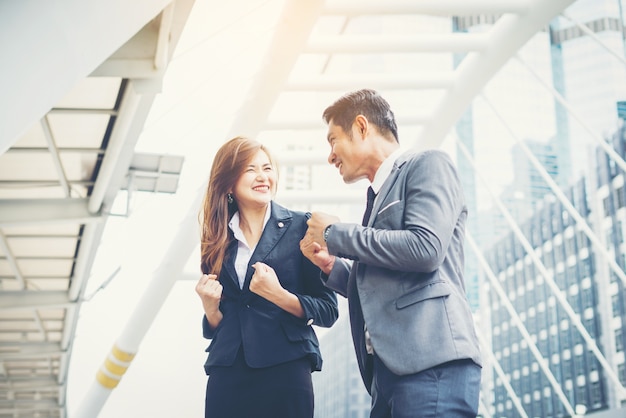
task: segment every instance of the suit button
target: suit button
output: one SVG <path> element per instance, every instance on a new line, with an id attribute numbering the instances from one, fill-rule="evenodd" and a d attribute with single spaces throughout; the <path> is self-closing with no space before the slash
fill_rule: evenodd
<path id="1" fill-rule="evenodd" d="M 246 308 L 250 308 L 250 305 L 248 304 L 246 304 Z"/>
<path id="2" fill-rule="evenodd" d="M 312 318 L 308 320 L 306 324 L 309 326 L 313 324 L 314 323 L 314 319 Z"/>

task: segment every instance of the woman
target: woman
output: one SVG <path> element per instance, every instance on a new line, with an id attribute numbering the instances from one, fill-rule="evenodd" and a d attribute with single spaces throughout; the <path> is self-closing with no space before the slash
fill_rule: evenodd
<path id="1" fill-rule="evenodd" d="M 311 372 L 321 370 L 322 361 L 317 338 L 311 324 L 330 328 L 338 317 L 336 295 L 321 283 L 319 269 L 300 253 L 299 242 L 306 233 L 308 214 L 288 210 L 272 201 L 277 185 L 277 175 L 273 161 L 267 149 L 256 141 L 237 136 L 224 144 L 215 155 L 202 212 L 201 265 L 203 274 L 196 287 L 204 308 L 203 327 L 204 337 L 211 340 L 204 369 L 209 376 L 206 392 L 205 418 L 240 418 L 263 417 L 300 418 L 313 417 L 313 397 Z"/>

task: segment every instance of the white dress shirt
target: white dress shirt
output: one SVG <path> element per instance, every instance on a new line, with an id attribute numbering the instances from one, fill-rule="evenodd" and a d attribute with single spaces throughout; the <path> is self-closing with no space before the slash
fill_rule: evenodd
<path id="1" fill-rule="evenodd" d="M 235 212 L 228 224 L 229 228 L 233 231 L 235 237 L 238 241 L 237 253 L 234 264 L 237 275 L 240 288 L 243 288 L 243 286 L 249 262 L 256 246 L 250 247 L 240 226 L 240 219 L 239 212 Z M 264 229 L 271 215 L 271 205 L 268 204 L 265 215 L 263 229 Z"/>

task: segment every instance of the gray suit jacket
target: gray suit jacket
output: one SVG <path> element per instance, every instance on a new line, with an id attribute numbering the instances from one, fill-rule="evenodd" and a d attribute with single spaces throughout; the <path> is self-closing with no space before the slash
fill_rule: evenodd
<path id="1" fill-rule="evenodd" d="M 330 253 L 337 256 L 333 269 L 326 279 L 326 285 L 348 298 L 353 338 L 360 370 L 366 387 L 370 389 L 372 377 L 371 358 L 366 352 L 364 330 L 366 324 L 375 353 L 391 371 L 399 375 L 412 374 L 452 360 L 471 359 L 481 366 L 479 348 L 471 311 L 465 294 L 464 273 L 464 233 L 467 211 L 459 179 L 451 159 L 441 151 L 431 150 L 417 154 L 405 154 L 398 158 L 389 177 L 379 191 L 367 228 L 357 224 L 337 223 L 330 228 L 327 244 Z"/>

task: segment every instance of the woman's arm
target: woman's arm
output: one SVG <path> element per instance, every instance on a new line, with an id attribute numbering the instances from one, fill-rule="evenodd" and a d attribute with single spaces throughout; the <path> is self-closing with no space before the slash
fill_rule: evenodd
<path id="1" fill-rule="evenodd" d="M 219 308 L 222 295 L 222 286 L 218 280 L 216 275 L 212 274 L 204 274 L 197 283 L 196 290 L 202 301 L 203 307 L 208 324 L 211 329 L 215 330 L 223 318 L 222 313 Z"/>
<path id="2" fill-rule="evenodd" d="M 298 297 L 286 289 L 282 287 L 273 268 L 261 262 L 258 262 L 252 265 L 255 270 L 250 283 L 250 290 L 255 293 L 278 306 L 284 310 L 299 318 L 304 318 L 305 313 Z"/>

